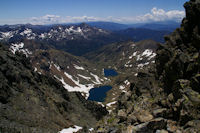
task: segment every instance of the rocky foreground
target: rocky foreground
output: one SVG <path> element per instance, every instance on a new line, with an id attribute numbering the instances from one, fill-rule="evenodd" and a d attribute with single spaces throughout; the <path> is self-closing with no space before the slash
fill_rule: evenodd
<path id="1" fill-rule="evenodd" d="M 157 51 L 156 62 L 156 67 L 154 72 L 151 71 L 146 73 L 138 72 L 137 79 L 131 83 L 129 91 L 122 94 L 119 98 L 116 110 L 112 112 L 109 116 L 104 117 L 98 124 L 94 132 L 130 133 L 134 132 L 143 133 L 168 133 L 175 132 L 179 133 L 183 132 L 190 133 L 200 132 L 200 0 L 191 0 L 184 5 L 186 11 L 186 16 L 183 20 L 180 28 L 176 29 L 173 33 L 165 38 L 166 42 L 162 45 L 160 45 Z"/>

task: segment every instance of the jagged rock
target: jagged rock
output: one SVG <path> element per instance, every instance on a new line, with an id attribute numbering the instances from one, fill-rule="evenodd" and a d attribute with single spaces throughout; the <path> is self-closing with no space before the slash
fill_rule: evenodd
<path id="1" fill-rule="evenodd" d="M 194 77 L 192 77 L 190 86 L 191 86 L 193 90 L 198 91 L 196 92 L 200 93 L 200 74 L 195 75 Z"/>
<path id="2" fill-rule="evenodd" d="M 130 114 L 129 114 L 127 118 L 127 122 L 132 124 L 136 122 L 137 122 L 137 120 L 136 116 L 132 113 Z"/>
<path id="3" fill-rule="evenodd" d="M 122 108 L 126 109 L 129 108 L 130 105 L 127 104 L 127 100 L 129 99 L 130 95 L 129 93 L 125 93 L 123 92 L 120 96 L 118 102 L 118 109 L 124 109 Z"/>
<path id="4" fill-rule="evenodd" d="M 136 126 L 133 126 L 132 131 L 133 132 L 137 132 L 135 133 L 140 132 L 144 132 L 153 133 L 157 130 L 161 129 L 165 129 L 167 124 L 166 120 L 162 118 L 157 118 L 155 119 L 154 119 L 148 122 L 140 124 Z"/>
<path id="5" fill-rule="evenodd" d="M 179 129 L 178 125 L 176 121 L 168 120 L 167 121 L 167 128 L 166 129 L 170 132 L 179 132 L 180 131 L 180 127 Z"/>
<path id="6" fill-rule="evenodd" d="M 148 131 L 147 124 L 149 123 L 143 123 L 136 126 L 133 126 L 132 128 L 132 132 L 143 132 Z"/>
<path id="7" fill-rule="evenodd" d="M 133 107 L 132 104 L 134 104 L 130 101 L 128 101 L 126 105 L 126 113 L 128 114 L 132 112 L 133 111 Z"/>
<path id="8" fill-rule="evenodd" d="M 173 96 L 175 101 L 182 97 L 182 94 L 181 93 L 184 89 L 189 87 L 190 81 L 189 80 L 179 79 L 179 80 L 175 82 L 172 90 Z"/>
<path id="9" fill-rule="evenodd" d="M 181 92 L 185 94 L 184 95 L 187 97 L 186 100 L 188 98 L 194 106 L 200 107 L 200 94 L 197 92 L 191 89 L 192 88 L 188 88 L 184 90 Z"/>
<path id="10" fill-rule="evenodd" d="M 134 114 L 137 119 L 141 122 L 147 122 L 153 119 L 153 117 L 151 113 L 147 110 L 140 110 Z"/>
<path id="11" fill-rule="evenodd" d="M 133 126 L 129 125 L 127 128 L 127 133 L 132 133 Z"/>
<path id="12" fill-rule="evenodd" d="M 199 92 L 200 88 L 199 82 L 200 60 L 199 56 L 200 40 L 199 36 L 200 34 L 199 30 L 200 24 L 199 26 L 200 18 L 200 0 L 191 0 L 185 3 L 184 6 L 186 10 L 186 16 L 183 20 L 180 28 L 176 30 L 170 35 L 166 37 L 166 41 L 165 45 L 161 45 L 157 52 L 156 63 L 157 74 L 157 78 L 160 79 L 162 85 L 164 89 L 168 96 L 167 100 L 164 100 L 166 105 L 170 108 L 172 114 L 171 118 L 177 122 L 177 126 L 183 126 L 189 121 L 200 118 L 199 114 L 200 98 Z M 168 130 L 174 132 L 176 130 Z"/>
<path id="13" fill-rule="evenodd" d="M 166 114 L 167 109 L 165 108 L 161 108 L 163 109 L 159 109 L 153 110 L 153 113 L 154 117 L 164 117 Z"/>
<path id="14" fill-rule="evenodd" d="M 151 76 L 147 73 L 142 72 L 138 72 L 138 73 L 137 77 L 142 78 L 146 77 L 150 77 Z"/>
<path id="15" fill-rule="evenodd" d="M 125 111 L 126 110 L 119 110 L 118 112 L 118 116 L 120 119 L 120 121 L 125 121 L 127 119 L 127 115 Z"/>
<path id="16" fill-rule="evenodd" d="M 190 133 L 199 132 L 200 126 L 200 120 L 193 120 L 188 122 L 187 122 L 184 127 L 185 129 L 186 127 L 186 132 L 192 132 Z"/>
<path id="17" fill-rule="evenodd" d="M 168 133 L 168 131 L 161 129 L 163 130 L 156 130 L 156 133 Z"/>

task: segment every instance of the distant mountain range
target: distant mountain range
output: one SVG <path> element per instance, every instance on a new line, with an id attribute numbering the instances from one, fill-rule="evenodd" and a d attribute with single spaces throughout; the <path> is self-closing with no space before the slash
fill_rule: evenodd
<path id="1" fill-rule="evenodd" d="M 115 33 L 121 35 L 121 36 L 125 36 L 136 42 L 143 40 L 149 39 L 159 42 L 163 43 L 164 41 L 164 36 L 169 34 L 172 32 L 165 30 L 156 30 L 144 28 L 130 28 L 123 30 L 115 31 Z"/>
<path id="2" fill-rule="evenodd" d="M 45 49 L 49 48 L 53 48 L 64 51 L 69 52 L 75 55 L 81 55 L 94 50 L 104 45 L 115 42 L 116 41 L 120 41 L 125 40 L 125 37 L 123 37 L 112 32 L 102 29 L 94 27 L 92 27 L 84 23 L 81 24 L 77 25 L 59 25 L 43 26 L 37 25 L 39 26 L 29 25 L 15 25 L 9 26 L 10 25 L 1 26 L 0 29 L 0 41 L 8 43 L 11 43 L 22 42 L 26 40 L 29 40 L 33 42 L 38 44 L 37 48 L 38 47 Z"/>
<path id="3" fill-rule="evenodd" d="M 130 25 L 122 24 L 107 22 L 88 22 L 90 23 L 72 24 L 67 24 L 45 25 L 33 25 L 29 24 L 23 25 L 8 25 L 0 26 L 0 41 L 9 44 L 14 43 L 18 43 L 28 41 L 35 45 L 33 46 L 42 49 L 46 49 L 53 48 L 58 50 L 62 50 L 71 54 L 80 56 L 93 51 L 106 45 L 116 42 L 120 42 L 124 41 L 131 40 L 135 42 L 140 41 L 146 39 L 151 39 L 158 42 L 163 42 L 164 35 L 168 35 L 171 31 L 171 30 L 176 28 L 176 25 L 178 28 L 178 23 L 172 22 L 155 23 L 143 24 L 138 24 Z"/>
<path id="4" fill-rule="evenodd" d="M 159 30 L 170 31 L 170 32 L 174 30 L 181 25 L 180 24 L 180 23 L 173 21 L 165 21 L 161 22 L 157 22 L 145 23 L 129 24 L 122 24 L 111 22 L 88 22 L 87 24 L 91 26 L 95 26 L 95 27 L 104 29 L 112 31 L 125 30 L 123 29 L 134 28 L 142 28 L 154 30 Z"/>

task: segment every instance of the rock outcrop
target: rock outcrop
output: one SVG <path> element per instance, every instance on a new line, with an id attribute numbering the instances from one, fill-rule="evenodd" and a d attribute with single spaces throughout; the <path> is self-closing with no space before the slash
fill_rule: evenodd
<path id="1" fill-rule="evenodd" d="M 187 132 L 196 132 L 200 130 L 200 127 L 195 125 L 186 126 L 186 125 L 192 121 L 199 121 L 200 117 L 200 110 L 199 112 L 200 104 L 200 61 L 200 0 L 192 0 L 189 2 L 185 2 L 184 6 L 186 10 L 186 16 L 183 20 L 180 28 L 179 28 L 170 35 L 165 37 L 166 43 L 160 46 L 159 50 L 157 52 L 158 55 L 156 60 L 157 70 L 157 77 L 161 82 L 165 92 L 167 95 L 167 100 L 169 108 L 173 112 L 172 119 L 176 120 L 180 126 L 185 126 L 185 127 Z"/>

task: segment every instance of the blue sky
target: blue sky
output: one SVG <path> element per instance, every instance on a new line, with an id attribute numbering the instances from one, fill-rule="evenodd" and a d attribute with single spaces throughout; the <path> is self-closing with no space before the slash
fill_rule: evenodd
<path id="1" fill-rule="evenodd" d="M 26 23 L 41 24 L 70 22 L 87 21 L 111 21 L 125 23 L 133 23 L 153 21 L 159 21 L 163 20 L 172 19 L 179 21 L 184 15 L 184 11 L 183 4 L 188 0 L 1 0 L 0 17 L 0 24 L 5 24 Z"/>

